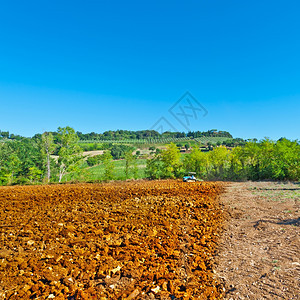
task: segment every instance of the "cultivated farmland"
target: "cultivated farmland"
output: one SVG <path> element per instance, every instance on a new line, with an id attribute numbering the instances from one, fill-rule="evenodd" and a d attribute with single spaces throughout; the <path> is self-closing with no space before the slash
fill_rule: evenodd
<path id="1" fill-rule="evenodd" d="M 173 180 L 163 181 L 145 181 L 124 183 L 4 187 L 0 189 L 1 208 L 0 215 L 1 224 L 0 259 L 0 298 L 11 299 L 165 299 L 218 299 L 222 297 L 223 289 L 215 277 L 213 263 L 216 248 L 223 222 L 218 197 L 223 187 L 217 183 L 185 183 Z"/>

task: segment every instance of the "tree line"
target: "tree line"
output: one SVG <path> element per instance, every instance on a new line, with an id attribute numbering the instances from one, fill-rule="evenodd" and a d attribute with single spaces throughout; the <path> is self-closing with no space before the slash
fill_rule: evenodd
<path id="1" fill-rule="evenodd" d="M 219 131 L 215 129 L 205 131 L 190 131 L 186 133 L 184 132 L 172 132 L 168 131 L 161 133 L 154 130 L 141 130 L 137 131 L 123 130 L 117 130 L 113 131 L 111 130 L 100 133 L 90 132 L 92 133 L 83 133 L 77 130 L 76 134 L 81 141 L 94 140 L 125 140 L 132 139 L 136 140 L 143 139 L 155 139 L 178 138 L 182 138 L 187 137 L 191 138 L 208 137 L 225 137 L 232 138 L 232 136 L 229 132 L 225 131 Z M 0 139 L 20 140 L 24 137 L 11 133 L 8 131 L 0 131 Z M 55 142 L 58 137 L 59 133 L 57 132 L 50 132 L 53 136 Z M 32 138 L 41 138 L 41 134 L 37 134 Z"/>
<path id="2" fill-rule="evenodd" d="M 233 138 L 233 137 L 229 132 L 225 131 L 219 131 L 216 129 L 211 129 L 213 130 L 203 131 L 190 131 L 185 135 L 188 137 L 194 138 L 207 137 L 222 137 Z"/>
<path id="3" fill-rule="evenodd" d="M 231 150 L 223 146 L 219 146 L 208 152 L 202 152 L 199 148 L 195 147 L 190 154 L 186 155 L 182 158 L 178 148 L 175 144 L 171 143 L 166 150 L 158 154 L 147 162 L 146 174 L 150 179 L 171 178 L 176 178 L 181 177 L 188 172 L 195 172 L 199 178 L 206 180 L 289 180 L 296 181 L 300 179 L 300 146 L 298 141 L 293 141 L 283 138 L 277 141 L 266 139 L 258 142 L 253 140 L 246 142 L 244 146 L 237 146 Z"/>
<path id="4" fill-rule="evenodd" d="M 219 131 L 214 129 L 207 131 L 190 131 L 186 133 L 184 132 L 172 132 L 168 131 L 161 133 L 154 130 L 148 130 L 132 131 L 126 130 L 106 131 L 102 133 L 96 133 L 94 132 L 85 134 L 81 132 L 77 132 L 78 136 L 79 136 L 80 140 L 117 140 L 140 139 L 153 139 L 176 138 L 181 138 L 188 137 L 192 138 L 205 137 L 225 137 L 232 138 L 232 136 L 229 132 L 225 131 Z"/>
<path id="5" fill-rule="evenodd" d="M 38 137 L 30 138 L 24 138 L 5 143 L 0 143 L 0 185 L 37 183 L 38 182 L 49 183 L 50 181 L 61 182 L 64 175 L 68 172 L 77 171 L 82 161 L 82 150 L 78 143 L 78 136 L 72 127 L 58 127 L 55 141 L 52 133 L 46 132 Z M 53 156 L 56 151 L 57 156 Z"/>

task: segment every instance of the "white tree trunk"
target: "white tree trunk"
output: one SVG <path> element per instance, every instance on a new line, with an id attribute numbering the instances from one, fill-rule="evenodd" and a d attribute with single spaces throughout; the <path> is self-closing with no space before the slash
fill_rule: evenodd
<path id="1" fill-rule="evenodd" d="M 59 183 L 61 182 L 63 175 L 64 177 L 65 171 L 65 166 L 60 166 L 59 179 Z"/>
<path id="2" fill-rule="evenodd" d="M 47 150 L 47 181 L 49 184 L 51 175 L 50 162 L 50 155 L 48 149 Z"/>

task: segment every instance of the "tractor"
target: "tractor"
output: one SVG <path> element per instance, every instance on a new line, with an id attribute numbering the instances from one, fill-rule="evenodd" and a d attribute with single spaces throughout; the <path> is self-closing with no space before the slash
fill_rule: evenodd
<path id="1" fill-rule="evenodd" d="M 198 179 L 195 177 L 196 173 L 194 172 L 188 172 L 188 175 L 185 175 L 183 178 L 183 182 L 190 182 L 203 181 L 199 179 Z"/>

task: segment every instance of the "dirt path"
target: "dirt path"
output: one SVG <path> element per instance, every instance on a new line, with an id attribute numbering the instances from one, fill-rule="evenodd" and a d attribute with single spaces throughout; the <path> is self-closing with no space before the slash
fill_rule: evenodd
<path id="1" fill-rule="evenodd" d="M 266 182 L 248 182 L 244 183 L 230 183 L 227 187 L 227 192 L 221 197 L 224 205 L 224 210 L 228 212 L 228 220 L 221 244 L 215 273 L 225 281 L 226 293 L 226 299 L 300 299 L 300 237 L 299 233 L 300 217 L 299 209 L 300 203 L 300 185 L 290 183 L 286 184 Z"/>

